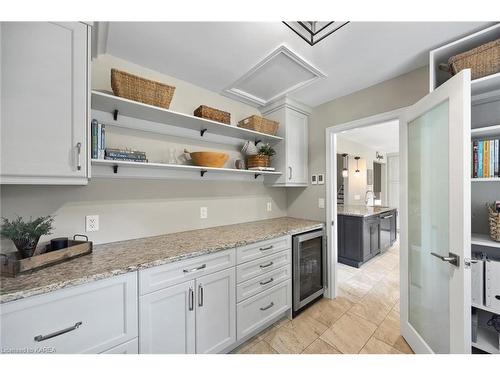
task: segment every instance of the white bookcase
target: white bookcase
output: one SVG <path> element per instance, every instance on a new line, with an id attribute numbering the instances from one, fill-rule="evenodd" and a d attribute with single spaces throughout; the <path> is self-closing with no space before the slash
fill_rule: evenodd
<path id="1" fill-rule="evenodd" d="M 472 126 L 471 133 L 471 140 L 480 140 L 492 138 L 500 138 L 500 73 L 473 80 L 471 84 L 471 122 Z M 485 204 L 500 199 L 500 177 L 482 178 L 471 178 L 471 210 L 472 216 L 471 220 L 472 226 L 471 241 L 472 253 L 485 253 L 488 257 L 500 260 L 500 242 L 493 241 L 489 236 L 488 217 Z M 429 81 L 430 92 L 450 78 L 448 73 L 439 70 L 439 64 L 446 63 L 450 57 L 469 50 L 483 44 L 500 38 L 500 24 L 496 24 L 490 27 L 440 47 L 430 52 L 430 68 Z M 472 347 L 488 353 L 500 353 L 499 334 L 490 327 L 486 326 L 485 322 L 494 314 L 500 314 L 500 310 L 482 305 L 471 303 L 471 312 L 478 320 L 477 338 L 475 342 L 471 342 Z"/>

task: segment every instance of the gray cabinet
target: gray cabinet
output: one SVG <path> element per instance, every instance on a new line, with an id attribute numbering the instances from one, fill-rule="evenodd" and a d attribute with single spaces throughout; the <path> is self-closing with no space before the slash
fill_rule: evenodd
<path id="1" fill-rule="evenodd" d="M 338 261 L 351 266 L 358 267 L 381 252 L 392 246 L 396 238 L 396 223 L 397 211 L 393 210 L 379 215 L 374 215 L 365 217 L 344 215 L 338 215 Z"/>

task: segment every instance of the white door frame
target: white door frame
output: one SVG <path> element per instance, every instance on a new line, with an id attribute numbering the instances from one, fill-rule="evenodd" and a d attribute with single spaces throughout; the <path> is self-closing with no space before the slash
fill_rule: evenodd
<path id="1" fill-rule="evenodd" d="M 326 128 L 326 180 L 325 178 L 327 193 L 326 198 L 327 220 L 326 230 L 328 251 L 327 262 L 328 288 L 326 294 L 328 298 L 336 298 L 337 294 L 337 256 L 338 252 L 337 247 L 337 196 L 336 192 L 337 180 L 337 172 L 336 157 L 337 151 L 336 134 L 351 129 L 365 127 L 395 120 L 399 121 L 407 107 L 403 107 L 398 109 L 355 120 Z"/>

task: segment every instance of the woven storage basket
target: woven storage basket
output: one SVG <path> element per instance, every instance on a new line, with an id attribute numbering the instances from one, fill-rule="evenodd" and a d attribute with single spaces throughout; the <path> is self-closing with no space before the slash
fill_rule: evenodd
<path id="1" fill-rule="evenodd" d="M 489 216 L 490 233 L 490 237 L 492 240 L 500 242 L 500 213 L 495 211 L 491 206 L 488 206 Z"/>
<path id="2" fill-rule="evenodd" d="M 270 163 L 270 157 L 266 155 L 249 155 L 251 156 L 247 156 L 247 168 L 264 167 L 269 167 Z"/>
<path id="3" fill-rule="evenodd" d="M 200 105 L 194 112 L 195 116 L 215 121 L 227 124 L 230 124 L 230 113 L 220 110 L 203 105 Z"/>
<path id="4" fill-rule="evenodd" d="M 259 132 L 272 135 L 276 135 L 279 126 L 279 122 L 267 119 L 256 115 L 253 115 L 249 117 L 242 120 L 238 122 L 238 127 L 240 127 Z"/>
<path id="5" fill-rule="evenodd" d="M 114 95 L 135 101 L 151 105 L 168 109 L 170 105 L 175 89 L 175 87 L 158 82 L 142 78 L 116 69 L 111 69 L 111 84 Z"/>
<path id="6" fill-rule="evenodd" d="M 448 62 L 448 70 L 454 75 L 464 69 L 471 68 L 471 79 L 476 79 L 500 72 L 500 39 L 490 42 L 468 51 L 451 57 Z"/>

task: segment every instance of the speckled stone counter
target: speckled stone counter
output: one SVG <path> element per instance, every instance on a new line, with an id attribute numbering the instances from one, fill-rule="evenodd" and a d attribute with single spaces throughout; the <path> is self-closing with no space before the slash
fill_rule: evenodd
<path id="1" fill-rule="evenodd" d="M 362 217 L 366 217 L 394 210 L 396 208 L 378 206 L 370 207 L 358 205 L 337 205 L 337 215 L 353 216 Z"/>
<path id="2" fill-rule="evenodd" d="M 121 274 L 211 253 L 289 234 L 299 233 L 323 227 L 324 223 L 294 218 L 283 217 L 273 219 L 230 225 L 176 233 L 125 241 L 116 242 L 95 246 L 92 254 L 81 257 L 28 274 L 19 276 L 15 278 L 0 277 L 0 304 L 24 298 Z"/>

